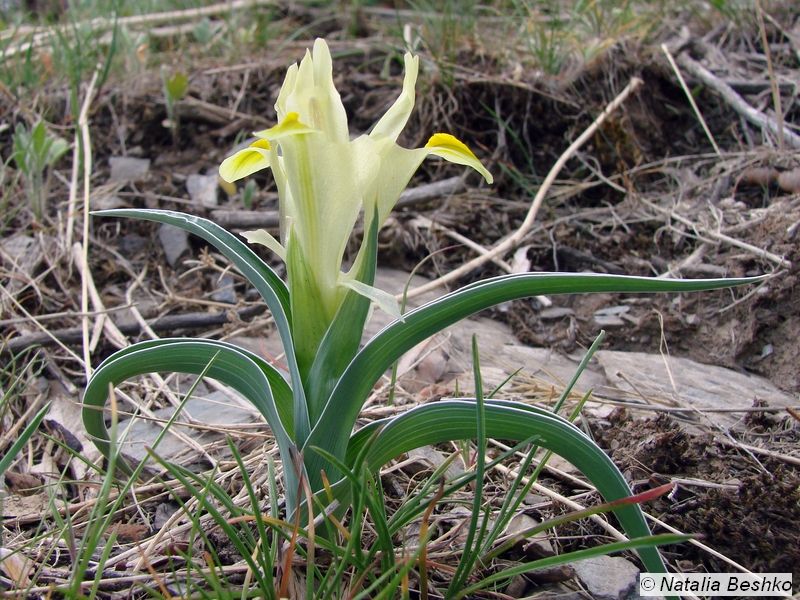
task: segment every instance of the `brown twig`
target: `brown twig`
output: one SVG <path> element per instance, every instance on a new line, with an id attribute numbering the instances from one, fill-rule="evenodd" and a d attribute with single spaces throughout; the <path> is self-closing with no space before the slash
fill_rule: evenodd
<path id="1" fill-rule="evenodd" d="M 724 101 L 749 122 L 768 131 L 795 149 L 800 149 L 800 136 L 785 128 L 780 127 L 773 119 L 753 107 L 748 103 L 727 84 L 685 53 L 678 55 L 678 63 L 706 86 L 715 91 Z"/>
<path id="2" fill-rule="evenodd" d="M 759 28 L 759 31 L 766 60 L 772 94 L 778 133 L 777 137 L 780 151 L 784 149 L 784 121 L 780 91 L 777 84 L 777 79 L 773 64 L 772 57 L 764 21 L 764 12 L 760 0 L 756 0 L 755 5 Z"/>
<path id="3" fill-rule="evenodd" d="M 275 211 L 213 210 L 211 214 L 211 219 L 220 226 L 227 228 L 277 228 L 279 224 L 279 213 Z M 417 204 L 464 191 L 466 187 L 463 177 L 453 177 L 447 179 L 405 190 L 400 197 L 394 209 L 411 207 Z"/>
<path id="4" fill-rule="evenodd" d="M 661 48 L 667 58 L 670 65 L 679 81 L 680 85 L 701 125 L 706 135 L 713 147 L 717 155 L 721 157 L 721 151 L 694 99 L 675 61 L 666 44 L 662 44 Z"/>
<path id="5" fill-rule="evenodd" d="M 248 8 L 275 4 L 275 0 L 233 0 L 208 6 L 181 10 L 159 12 L 112 19 L 104 17 L 99 17 L 70 25 L 82 29 L 86 28 L 96 31 L 108 30 L 116 26 L 134 27 L 140 25 L 150 25 L 157 23 L 202 18 Z M 62 28 L 58 26 L 49 27 L 43 30 L 37 27 L 29 26 L 25 27 L 11 28 L 9 36 L 2 36 L 2 40 L 15 36 L 26 36 L 34 33 L 34 40 L 7 48 L 4 52 L 5 59 L 38 47 L 48 40 L 57 35 Z"/>
<path id="6" fill-rule="evenodd" d="M 199 329 L 223 325 L 231 321 L 231 311 L 215 313 L 200 312 L 166 316 L 147 321 L 147 325 L 154 331 L 172 331 L 182 329 Z M 29 347 L 56 344 L 74 344 L 80 342 L 82 338 L 82 327 L 72 327 L 48 332 L 28 334 L 9 340 L 7 344 L 0 348 L 0 353 L 5 352 L 15 354 Z M 235 312 L 235 319 L 247 319 L 263 313 L 267 309 L 261 305 L 254 305 Z M 121 323 L 115 326 L 122 335 L 138 335 L 142 330 L 139 323 Z"/>
<path id="7" fill-rule="evenodd" d="M 88 113 L 94 94 L 94 90 L 100 71 L 99 66 L 95 70 L 90 82 L 79 114 L 78 123 L 82 144 L 83 184 L 83 227 L 82 246 L 79 253 L 81 257 L 79 262 L 86 266 L 82 271 L 81 301 L 82 323 L 83 354 L 84 370 L 88 380 L 92 372 L 91 361 L 91 347 L 89 335 L 89 319 L 88 315 L 89 293 L 88 245 L 89 241 L 90 182 L 92 163 L 91 140 L 88 125 Z"/>

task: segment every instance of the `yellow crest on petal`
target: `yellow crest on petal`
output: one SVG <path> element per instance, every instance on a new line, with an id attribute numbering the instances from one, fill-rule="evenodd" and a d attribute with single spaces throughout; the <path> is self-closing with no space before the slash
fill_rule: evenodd
<path id="1" fill-rule="evenodd" d="M 266 140 L 256 140 L 249 146 L 237 152 L 223 161 L 219 168 L 219 174 L 221 178 L 227 182 L 232 182 L 247 176 L 257 171 L 270 167 L 270 143 Z"/>
<path id="2" fill-rule="evenodd" d="M 265 140 L 277 140 L 283 137 L 314 132 L 317 130 L 303 123 L 299 119 L 299 114 L 296 112 L 289 112 L 280 123 L 268 129 L 256 132 L 255 133 L 256 136 Z"/>
<path id="3" fill-rule="evenodd" d="M 429 153 L 440 157 L 451 162 L 471 167 L 480 173 L 490 185 L 493 181 L 493 177 L 469 148 L 469 147 L 451 134 L 443 133 L 435 133 L 424 147 Z"/>

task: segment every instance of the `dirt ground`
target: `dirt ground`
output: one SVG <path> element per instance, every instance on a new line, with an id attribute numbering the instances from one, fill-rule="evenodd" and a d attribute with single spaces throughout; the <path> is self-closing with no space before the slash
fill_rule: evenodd
<path id="1" fill-rule="evenodd" d="M 564 150 L 634 75 L 644 84 L 565 165 L 515 259 L 527 270 L 711 277 L 774 274 L 758 287 L 680 296 L 556 296 L 548 308 L 531 298 L 489 315 L 510 324 L 521 341 L 567 353 L 588 346 L 599 331 L 597 315 L 609 315 L 607 348 L 669 353 L 762 376 L 796 398 L 800 390 L 800 295 L 797 290 L 800 255 L 800 161 L 797 148 L 779 147 L 774 138 L 746 121 L 722 97 L 693 80 L 688 83 L 720 153 L 715 150 L 663 55 L 649 47 L 621 46 L 563 78 L 493 69 L 492 57 L 478 48 L 464 51 L 449 77 L 431 68 L 419 85 L 417 109 L 401 144 L 420 147 L 432 130 L 452 131 L 470 143 L 498 177 L 491 188 L 470 177 L 466 190 L 400 208 L 381 235 L 383 264 L 410 271 L 434 252 L 419 271 L 430 278 L 448 272 L 474 255 L 441 232 L 422 228 L 419 214 L 488 248 L 521 225 L 539 184 Z M 800 418 L 797 411 L 750 412 L 730 438 L 771 452 L 766 456 L 721 443 L 718 434 L 690 432 L 666 414 L 643 420 L 620 409 L 607 419 L 592 422 L 592 433 L 639 490 L 675 478 L 700 481 L 649 505 L 650 512 L 752 570 L 800 574 Z M 296 59 L 302 44 L 292 42 L 282 52 L 241 66 L 192 64 L 189 99 L 179 102 L 177 135 L 164 126 L 166 115 L 159 77 L 147 72 L 101 90 L 91 110 L 93 206 L 165 207 L 213 217 L 215 211 L 276 210 L 276 193 L 269 173 L 256 175 L 257 190 L 246 208 L 240 191 L 230 196 L 218 189 L 217 206 L 203 206 L 190 199 L 185 187 L 189 176 L 211 174 L 239 140 L 238 135 L 269 124 L 285 64 Z M 97 217 L 92 219 L 91 271 L 105 307 L 125 306 L 129 291 L 146 318 L 183 312 L 201 313 L 219 307 L 218 288 L 225 262 L 195 240 L 173 267 L 168 264 L 154 224 Z M 4 304 L 1 334 L 6 343 L 38 330 L 18 317 L 79 310 L 79 277 L 43 251 L 54 242 L 54 226 L 19 213 L 6 222 L 3 239 L 25 233 L 34 239 L 31 271 L 18 277 L 5 261 L 2 282 L 11 292 L 14 279 L 37 281 L 16 296 L 18 305 Z M 396 95 L 400 64 L 367 41 L 336 62 L 337 80 L 354 131 L 365 131 Z M 744 97 L 772 116 L 770 80 L 753 31 L 725 32 L 711 28 L 673 51 L 702 61 L 723 79 L 758 83 Z M 794 88 L 783 95 L 783 124 L 796 132 L 800 114 L 797 98 L 798 49 L 771 30 L 775 43 L 772 60 L 782 81 L 794 81 Z M 731 571 L 723 560 L 687 545 L 667 548 L 667 559 L 683 571 Z M 81 388 L 86 381 L 58 346 L 46 345 L 44 375 Z M 134 180 L 111 180 L 111 157 L 149 158 L 148 171 Z M 462 173 L 459 169 L 429 161 L 412 185 L 418 186 Z M 256 332 L 264 325 L 241 322 L 190 329 L 192 335 L 211 335 L 242 326 Z M 51 333 L 79 327 L 79 319 L 68 315 L 45 321 Z M 461 279 L 464 283 L 503 272 L 491 263 Z M 43 100 L 55 114 L 64 112 L 65 95 L 56 92 Z M 4 102 L 0 118 L 11 121 L 22 118 L 21 107 Z M 92 357 L 95 364 L 115 348 L 102 336 Z M 233 277 L 237 298 L 249 297 L 241 280 Z M 0 134 L 4 157 L 11 141 L 8 130 Z M 56 182 L 60 210 L 64 207 L 63 184 Z M 131 281 L 144 274 L 134 291 Z M 581 547 L 581 539 L 563 545 Z"/>

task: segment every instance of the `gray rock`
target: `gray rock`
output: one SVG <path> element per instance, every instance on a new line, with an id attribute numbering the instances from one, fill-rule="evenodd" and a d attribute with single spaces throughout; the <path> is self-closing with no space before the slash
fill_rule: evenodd
<path id="1" fill-rule="evenodd" d="M 114 156 L 109 159 L 110 169 L 109 181 L 118 181 L 122 182 L 133 181 L 140 181 L 146 179 L 149 172 L 150 164 L 150 159 L 138 158 L 127 156 Z"/>
<path id="2" fill-rule="evenodd" d="M 189 253 L 190 249 L 188 239 L 188 234 L 185 230 L 166 224 L 160 224 L 158 232 L 158 237 L 164 251 L 166 259 L 171 267 L 175 268 L 183 256 Z"/>
<path id="3" fill-rule="evenodd" d="M 187 190 L 192 200 L 197 203 L 205 207 L 212 208 L 218 206 L 217 188 L 218 190 L 218 179 L 217 175 L 208 175 L 192 174 L 187 177 L 186 184 Z"/>
<path id="4" fill-rule="evenodd" d="M 447 457 L 442 453 L 430 446 L 421 447 L 413 449 L 408 452 L 408 458 L 415 460 L 404 469 L 413 475 L 427 468 L 435 470 L 443 465 Z M 447 467 L 445 471 L 445 477 L 447 481 L 452 481 L 464 473 L 463 466 L 459 460 L 455 458 Z"/>
<path id="5" fill-rule="evenodd" d="M 653 404 L 687 408 L 687 414 L 691 415 L 693 410 L 743 408 L 751 407 L 755 398 L 763 400 L 772 406 L 788 406 L 794 402 L 792 396 L 780 390 L 767 379 L 726 368 L 698 363 L 690 359 L 637 352 L 629 352 L 602 350 L 595 355 L 608 383 L 596 390 L 599 395 L 619 399 L 640 401 L 643 394 Z M 734 413 L 714 413 L 714 423 L 728 427 L 736 426 L 742 415 Z"/>
<path id="6" fill-rule="evenodd" d="M 257 422 L 260 418 L 255 408 L 247 407 L 232 400 L 230 396 L 222 392 L 213 392 L 204 397 L 192 397 L 185 403 L 184 412 L 185 420 L 180 414 L 177 423 L 189 421 L 205 426 L 201 429 L 185 425 L 173 424 L 171 431 L 177 431 L 205 446 L 225 438 L 226 432 L 214 430 L 214 427 L 221 429 Z M 122 450 L 125 456 L 139 461 L 148 455 L 147 448 L 152 447 L 162 430 L 161 425 L 144 419 L 135 418 L 132 424 L 130 419 L 120 421 L 117 430 L 121 433 L 127 431 Z M 199 458 L 196 451 L 177 436 L 168 432 L 161 440 L 155 451 L 160 457 L 173 462 L 188 451 L 190 457 Z M 155 417 L 167 420 L 173 416 L 175 410 L 172 406 L 154 411 Z"/>
<path id="7" fill-rule="evenodd" d="M 225 273 L 215 283 L 217 287 L 215 291 L 211 295 L 211 299 L 217 302 L 232 304 L 236 304 L 236 296 L 234 288 L 234 279 L 231 274 Z"/>
<path id="8" fill-rule="evenodd" d="M 626 559 L 619 557 L 601 556 L 578 561 L 571 564 L 578 578 L 595 600 L 623 600 L 628 597 L 630 593 L 638 588 L 638 581 L 639 569 L 632 563 Z"/>

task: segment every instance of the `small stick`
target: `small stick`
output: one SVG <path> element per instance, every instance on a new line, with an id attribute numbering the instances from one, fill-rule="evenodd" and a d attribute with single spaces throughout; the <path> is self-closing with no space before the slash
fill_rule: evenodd
<path id="1" fill-rule="evenodd" d="M 74 327 L 51 331 L 44 328 L 32 315 L 29 319 L 44 331 L 40 333 L 30 333 L 12 339 L 0 346 L 0 354 L 7 352 L 14 354 L 34 345 L 59 345 L 77 359 L 81 360 L 64 344 L 74 344 L 80 342 L 82 338 L 82 327 Z M 147 321 L 147 326 L 154 331 L 172 331 L 180 329 L 199 329 L 223 325 L 231 321 L 231 311 L 225 311 L 216 313 L 200 312 L 172 315 L 168 315 Z M 266 310 L 266 306 L 254 305 L 242 309 L 235 312 L 235 319 L 245 320 L 261 314 Z M 138 335 L 142 330 L 140 323 L 120 323 L 116 326 L 123 335 Z M 0 291 L 6 292 L 1 286 Z"/>
<path id="2" fill-rule="evenodd" d="M 690 538 L 687 542 L 721 560 L 740 571 L 744 573 L 751 573 L 753 572 L 742 565 L 700 541 L 694 538 Z M 646 518 L 668 531 L 677 534 L 685 534 L 676 528 L 669 525 L 663 521 L 647 513 L 644 513 Z"/>
<path id="3" fill-rule="evenodd" d="M 79 136 L 79 132 L 75 130 L 74 137 L 73 162 L 71 172 L 69 191 L 67 212 L 66 231 L 64 249 L 66 253 L 72 246 L 73 232 L 75 219 L 77 199 L 78 177 L 81 150 Z"/>
<path id="4" fill-rule="evenodd" d="M 211 219 L 222 227 L 235 229 L 240 228 L 277 228 L 279 224 L 279 211 L 252 211 L 219 209 L 211 211 Z M 402 192 L 393 210 L 410 207 L 420 203 L 436 199 L 441 197 L 459 193 L 466 189 L 463 177 L 458 176 L 408 189 Z"/>
<path id="5" fill-rule="evenodd" d="M 440 224 L 435 222 L 428 218 L 421 215 L 413 219 L 419 226 L 427 228 L 432 232 L 436 231 L 440 231 L 453 240 L 473 250 L 480 255 L 487 255 L 490 251 L 484 247 L 463 235 Z M 489 260 L 508 273 L 512 273 L 513 269 L 507 262 L 496 256 L 492 256 Z"/>
<path id="6" fill-rule="evenodd" d="M 684 92 L 706 135 L 713 147 L 717 155 L 721 157 L 721 152 L 699 109 L 685 81 L 666 44 L 662 44 L 661 48 L 666 56 L 671 67 L 675 73 Z"/>
<path id="7" fill-rule="evenodd" d="M 91 347 L 89 335 L 89 319 L 87 315 L 89 310 L 88 244 L 89 238 L 89 225 L 90 179 L 92 164 L 91 141 L 88 126 L 88 113 L 94 94 L 94 90 L 100 70 L 98 66 L 91 79 L 78 117 L 78 127 L 81 134 L 83 162 L 83 230 L 82 261 L 87 267 L 82 272 L 81 301 L 81 311 L 84 315 L 82 320 L 83 354 L 84 369 L 87 379 L 91 376 L 92 371 L 91 362 Z"/>
<path id="8" fill-rule="evenodd" d="M 245 8 L 274 5 L 276 0 L 233 0 L 203 7 L 152 13 L 118 18 L 116 22 L 118 26 L 131 27 L 139 25 L 150 25 L 156 23 L 189 19 L 195 19 L 227 13 Z M 57 34 L 61 28 L 57 26 L 50 27 L 43 31 L 36 27 L 29 26 L 12 29 L 11 35 L 1 35 L 0 40 L 15 36 L 24 36 L 32 33 L 36 33 L 34 40 L 14 47 L 7 48 L 4 53 L 5 58 L 26 52 L 31 48 L 35 48 Z M 91 30 L 105 30 L 113 28 L 116 20 L 104 17 L 99 17 L 75 23 L 71 26 L 78 28 L 87 28 Z"/>
<path id="9" fill-rule="evenodd" d="M 793 465 L 800 466 L 800 457 L 780 453 L 748 444 L 743 443 L 736 440 L 725 438 L 719 438 L 717 441 L 724 445 L 743 450 L 749 453 L 770 457 Z"/>
<path id="10" fill-rule="evenodd" d="M 123 348 L 128 345 L 128 341 L 125 336 L 108 316 L 108 312 L 102 301 L 96 287 L 84 253 L 80 243 L 76 243 L 73 247 L 73 260 L 76 264 L 83 281 L 87 283 L 87 292 L 88 296 L 91 300 L 94 311 L 98 319 L 96 323 L 101 324 L 103 329 L 106 333 L 111 344 L 119 348 Z M 82 315 L 82 320 L 88 320 L 90 312 Z"/>
<path id="11" fill-rule="evenodd" d="M 760 0 L 756 0 L 755 4 L 761 40 L 767 64 L 770 81 L 774 107 L 777 122 L 779 150 L 783 151 L 784 147 L 784 123 L 780 91 L 777 84 L 777 79 L 774 68 L 764 21 L 764 12 Z"/>
<path id="12" fill-rule="evenodd" d="M 781 130 L 774 120 L 760 111 L 754 108 L 748 103 L 725 82 L 718 78 L 699 63 L 684 53 L 678 56 L 678 61 L 683 67 L 704 84 L 719 94 L 722 98 L 728 104 L 746 120 L 759 127 L 767 130 L 795 149 L 800 149 L 800 136 L 787 129 Z"/>
<path id="13" fill-rule="evenodd" d="M 586 506 L 558 493 L 543 485 L 538 483 L 534 483 L 530 488 L 562 504 L 575 511 L 585 510 Z M 607 521 L 602 515 L 596 514 L 588 517 L 606 531 L 610 536 L 619 541 L 626 541 L 627 537 L 621 532 Z M 520 476 L 519 471 L 508 467 L 502 464 L 497 464 L 494 468 L 504 475 L 515 478 Z M 529 481 L 529 477 L 521 477 L 522 485 L 527 485 Z M 585 483 L 583 485 L 588 488 L 594 489 L 591 484 Z"/>
<path id="14" fill-rule="evenodd" d="M 542 183 L 531 205 L 524 221 L 516 231 L 505 238 L 485 254 L 480 255 L 447 274 L 432 281 L 409 291 L 406 296 L 408 300 L 456 280 L 462 276 L 496 257 L 500 257 L 520 242 L 533 226 L 539 209 L 556 178 L 566 163 L 597 130 L 602 123 L 635 91 L 643 84 L 642 80 L 634 77 L 630 82 L 593 122 L 562 154 L 553 166 Z"/>

